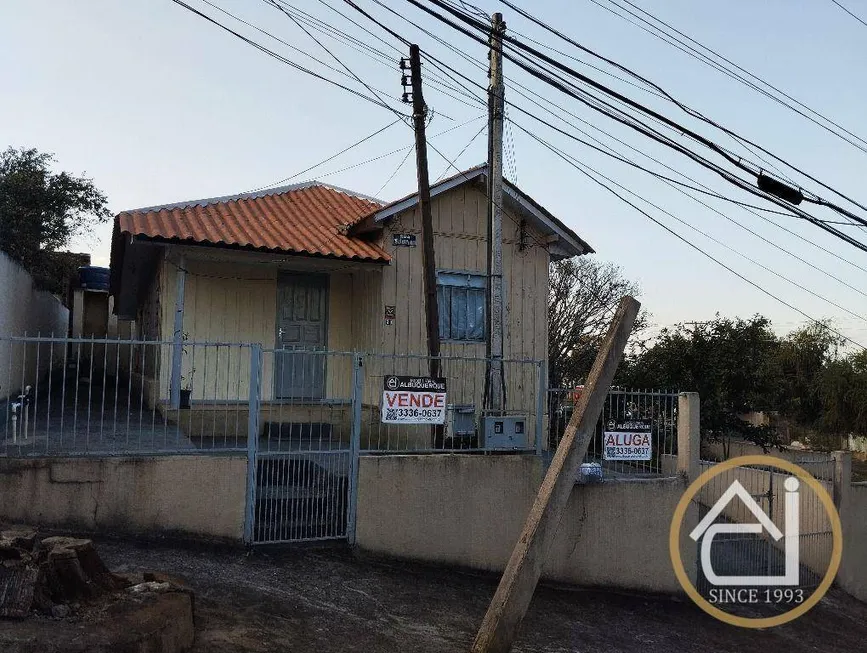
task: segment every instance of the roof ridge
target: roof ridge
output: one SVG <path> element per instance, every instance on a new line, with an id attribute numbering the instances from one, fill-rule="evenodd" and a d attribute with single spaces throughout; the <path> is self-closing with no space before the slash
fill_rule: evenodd
<path id="1" fill-rule="evenodd" d="M 191 208 L 197 206 L 206 206 L 247 199 L 256 199 L 273 195 L 280 195 L 315 187 L 320 187 L 376 204 L 382 207 L 386 205 L 386 201 L 348 189 L 326 183 L 314 179 L 309 181 L 229 195 L 183 201 L 124 210 L 118 213 L 148 213 L 174 209 Z"/>

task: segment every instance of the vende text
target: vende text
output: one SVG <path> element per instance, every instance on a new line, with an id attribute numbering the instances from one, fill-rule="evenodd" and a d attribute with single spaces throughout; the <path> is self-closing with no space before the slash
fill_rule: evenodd
<path id="1" fill-rule="evenodd" d="M 419 392 L 399 391 L 386 391 L 385 396 L 388 407 L 409 407 L 432 408 L 445 408 L 446 393 Z"/>

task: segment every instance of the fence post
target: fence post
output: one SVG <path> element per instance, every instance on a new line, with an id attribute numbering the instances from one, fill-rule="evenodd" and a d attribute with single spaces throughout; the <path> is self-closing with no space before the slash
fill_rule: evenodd
<path id="1" fill-rule="evenodd" d="M 250 363 L 250 381 L 248 407 L 247 474 L 246 506 L 243 533 L 243 539 L 246 544 L 252 544 L 254 537 L 254 522 L 256 495 L 256 483 L 257 457 L 259 441 L 259 424 L 261 393 L 261 377 L 262 345 L 254 342 L 251 346 Z"/>
<path id="2" fill-rule="evenodd" d="M 852 457 L 851 452 L 847 451 L 835 451 L 831 453 L 835 464 L 833 484 L 833 497 L 835 506 L 842 519 L 842 514 L 848 507 L 849 499 L 851 491 Z"/>
<path id="3" fill-rule="evenodd" d="M 537 363 L 538 367 L 538 391 L 536 411 L 536 437 L 535 448 L 537 456 L 541 456 L 543 451 L 543 444 L 544 418 L 547 401 L 547 366 L 546 361 L 542 360 Z"/>
<path id="4" fill-rule="evenodd" d="M 347 539 L 350 544 L 354 544 L 356 539 L 356 518 L 358 498 L 359 458 L 360 451 L 364 374 L 362 354 L 353 354 L 352 392 L 351 397 L 350 465 L 349 470 L 349 496 L 347 522 Z"/>
<path id="5" fill-rule="evenodd" d="M 686 392 L 678 394 L 677 436 L 677 471 L 686 475 L 690 482 L 694 481 L 700 474 L 700 401 L 699 394 L 695 392 Z"/>
<path id="6" fill-rule="evenodd" d="M 171 408 L 176 409 L 180 408 L 180 397 L 183 353 L 183 335 L 185 281 L 186 267 L 184 255 L 179 257 L 176 268 L 177 280 L 173 336 L 172 359 L 170 385 L 170 394 Z"/>

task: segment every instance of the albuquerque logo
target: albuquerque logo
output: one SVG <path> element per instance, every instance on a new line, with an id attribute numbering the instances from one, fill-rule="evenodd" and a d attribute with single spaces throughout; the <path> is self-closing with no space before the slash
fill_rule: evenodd
<path id="1" fill-rule="evenodd" d="M 840 521 L 831 497 L 820 482 L 796 464 L 770 456 L 745 456 L 714 465 L 691 484 L 678 504 L 671 526 L 669 546 L 675 573 L 681 585 L 693 601 L 707 613 L 730 624 L 751 628 L 763 628 L 784 624 L 807 612 L 824 596 L 833 581 L 840 563 L 842 551 L 842 535 Z M 801 585 L 801 491 L 814 492 L 828 519 L 832 543 L 830 555 L 823 579 L 810 595 Z M 765 553 L 770 559 L 775 553 L 783 557 L 783 574 L 775 575 L 770 572 L 772 565 L 765 565 L 764 574 L 758 574 L 749 565 L 745 574 L 722 573 L 716 566 L 737 567 L 725 553 L 725 547 L 767 541 Z M 782 529 L 775 523 L 738 478 L 775 477 L 781 470 L 788 473 L 783 483 Z M 736 478 L 710 507 L 707 513 L 683 539 L 681 533 L 689 507 L 697 497 L 713 493 L 701 493 L 714 478 L 727 472 Z M 683 562 L 682 547 L 697 547 L 698 569 L 708 586 L 707 597 L 698 591 Z M 746 607 L 773 606 L 774 616 L 752 618 L 737 615 L 729 611 Z M 742 512 L 733 510 L 732 505 L 738 501 L 746 508 L 747 519 L 742 518 Z M 721 566 L 713 553 L 715 543 L 723 552 Z M 780 615 L 779 608 L 791 608 Z"/>
<path id="2" fill-rule="evenodd" d="M 800 539 L 799 482 L 796 477 L 790 476 L 785 481 L 785 535 L 776 525 L 738 480 L 734 481 L 706 515 L 690 534 L 691 539 L 700 543 L 700 563 L 708 582 L 718 586 L 771 586 L 786 585 L 797 586 L 799 582 Z M 785 572 L 782 576 L 731 575 L 722 577 L 714 572 L 711 550 L 715 536 L 722 534 L 761 534 L 764 530 L 777 543 L 784 538 Z M 739 498 L 753 516 L 757 519 L 757 523 L 714 523 L 722 514 L 735 497 Z"/>

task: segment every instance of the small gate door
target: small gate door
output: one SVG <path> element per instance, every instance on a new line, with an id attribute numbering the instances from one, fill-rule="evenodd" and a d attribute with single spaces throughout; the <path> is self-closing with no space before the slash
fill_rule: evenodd
<path id="1" fill-rule="evenodd" d="M 778 576 L 784 573 L 786 564 L 785 547 L 789 545 L 785 540 L 776 541 L 764 530 L 760 532 L 720 534 L 714 538 L 710 556 L 715 573 L 726 576 Z M 762 510 L 781 529 L 785 523 L 785 496 L 784 481 L 789 475 L 775 467 L 748 466 L 725 471 L 712 479 L 700 491 L 695 500 L 698 505 L 699 520 L 703 519 L 734 481 L 739 481 Z M 798 527 L 799 575 L 798 587 L 809 590 L 817 587 L 824 576 L 833 546 L 833 532 L 823 505 L 814 493 L 803 488 L 800 498 Z M 794 461 L 816 478 L 829 493 L 833 492 L 836 464 L 832 461 L 799 461 Z M 740 499 L 734 499 L 716 521 L 739 524 L 756 523 L 757 518 Z M 700 541 L 696 558 L 698 565 L 697 589 L 704 595 L 713 587 L 706 578 L 701 563 L 701 546 Z M 702 461 L 703 471 L 715 463 Z"/>
<path id="2" fill-rule="evenodd" d="M 313 275 L 282 274 L 278 279 L 277 306 L 277 349 L 282 351 L 275 352 L 275 396 L 280 399 L 321 399 L 324 395 L 326 357 L 320 354 L 311 354 L 304 351 L 325 349 L 327 341 L 327 275 Z"/>

